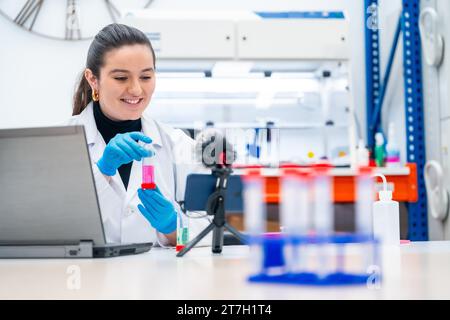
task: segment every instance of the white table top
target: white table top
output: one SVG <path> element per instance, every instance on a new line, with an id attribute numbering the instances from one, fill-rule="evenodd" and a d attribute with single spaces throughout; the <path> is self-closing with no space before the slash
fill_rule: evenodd
<path id="1" fill-rule="evenodd" d="M 378 289 L 365 286 L 321 287 L 263 284 L 250 283 L 246 280 L 249 274 L 248 255 L 248 246 L 225 246 L 222 255 L 212 255 L 210 247 L 195 248 L 182 258 L 177 258 L 173 249 L 152 248 L 148 253 L 132 256 L 104 259 L 50 259 L 28 260 L 24 259 L 0 260 L 0 299 L 450 299 L 450 241 L 443 242 L 419 242 L 402 245 L 395 255 L 388 259 L 383 281 Z"/>

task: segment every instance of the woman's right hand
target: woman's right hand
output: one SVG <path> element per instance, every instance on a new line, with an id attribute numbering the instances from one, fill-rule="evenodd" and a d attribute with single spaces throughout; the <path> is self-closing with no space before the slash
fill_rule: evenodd
<path id="1" fill-rule="evenodd" d="M 148 151 L 138 144 L 138 141 L 142 141 L 146 143 L 151 143 L 152 139 L 139 132 L 129 132 L 131 133 L 119 134 L 112 138 L 105 148 L 103 155 L 97 163 L 99 169 L 105 176 L 114 176 L 118 168 L 122 165 L 130 162 L 134 160 L 139 161 L 144 157 L 148 157 L 150 155 Z"/>

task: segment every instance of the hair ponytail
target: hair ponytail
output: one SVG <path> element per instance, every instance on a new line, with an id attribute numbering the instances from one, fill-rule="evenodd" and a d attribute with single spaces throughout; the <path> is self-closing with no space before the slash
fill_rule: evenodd
<path id="1" fill-rule="evenodd" d="M 155 54 L 150 41 L 144 33 L 136 28 L 121 24 L 114 23 L 105 27 L 96 35 L 89 48 L 86 63 L 86 68 L 90 69 L 95 77 L 99 80 L 100 68 L 103 66 L 105 54 L 110 51 L 126 45 L 132 45 L 139 44 L 148 46 L 151 51 L 153 58 L 154 66 L 155 68 Z M 72 115 L 77 115 L 81 113 L 92 100 L 92 90 L 88 82 L 85 77 L 83 72 L 80 78 L 79 83 L 75 92 L 73 100 L 73 111 Z"/>
<path id="2" fill-rule="evenodd" d="M 79 115 L 86 107 L 92 100 L 92 90 L 89 84 L 84 75 L 84 72 L 82 72 L 80 78 L 80 80 L 75 92 L 73 99 L 73 111 L 72 115 Z"/>

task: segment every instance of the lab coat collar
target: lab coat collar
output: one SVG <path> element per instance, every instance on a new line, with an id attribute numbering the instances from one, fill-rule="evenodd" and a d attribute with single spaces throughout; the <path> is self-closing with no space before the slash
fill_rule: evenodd
<path id="1" fill-rule="evenodd" d="M 87 144 L 94 144 L 97 140 L 97 136 L 99 133 L 96 126 L 95 119 L 93 113 L 93 104 L 91 101 L 86 107 L 80 114 L 79 117 L 81 121 L 84 125 L 85 129 Z"/>

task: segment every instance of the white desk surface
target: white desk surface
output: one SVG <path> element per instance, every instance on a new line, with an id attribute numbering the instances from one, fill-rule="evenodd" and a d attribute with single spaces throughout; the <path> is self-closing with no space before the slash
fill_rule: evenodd
<path id="1" fill-rule="evenodd" d="M 402 245 L 399 250 L 400 254 L 390 260 L 390 266 L 384 272 L 384 281 L 379 289 L 362 286 L 332 287 L 324 288 L 287 285 L 259 284 L 247 282 L 248 270 L 248 246 L 225 246 L 222 255 L 212 255 L 210 247 L 193 248 L 184 258 L 177 258 L 173 249 L 154 248 L 147 253 L 139 255 L 105 259 L 72 259 L 28 260 L 24 259 L 0 260 L 0 299 L 236 299 L 450 299 L 450 241 L 443 242 L 419 242 Z M 80 275 L 79 282 L 75 282 L 71 270 Z"/>

